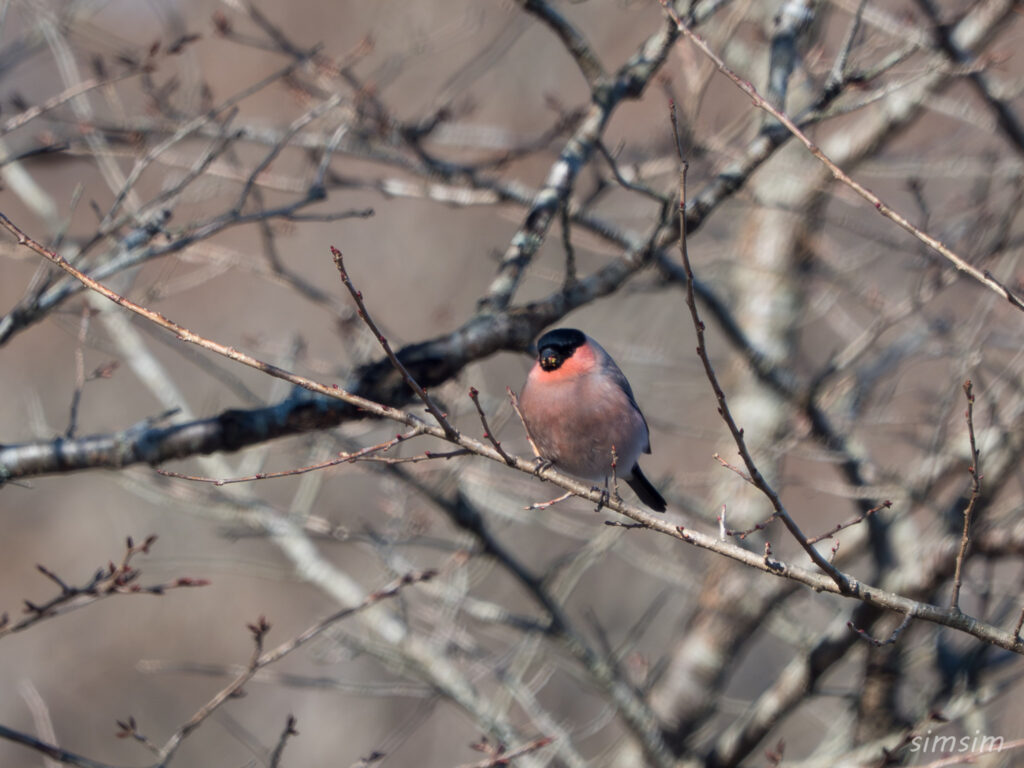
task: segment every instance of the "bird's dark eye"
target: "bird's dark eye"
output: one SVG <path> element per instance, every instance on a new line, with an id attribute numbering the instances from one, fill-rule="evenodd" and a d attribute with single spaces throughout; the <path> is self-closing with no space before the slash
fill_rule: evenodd
<path id="1" fill-rule="evenodd" d="M 562 361 L 562 356 L 556 351 L 552 349 L 544 349 L 539 356 L 539 363 L 542 369 L 546 371 L 554 370 L 558 368 Z"/>

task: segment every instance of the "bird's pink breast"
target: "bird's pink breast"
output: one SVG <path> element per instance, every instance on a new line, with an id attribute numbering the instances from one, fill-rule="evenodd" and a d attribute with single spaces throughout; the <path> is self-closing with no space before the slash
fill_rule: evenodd
<path id="1" fill-rule="evenodd" d="M 616 473 L 623 477 L 628 476 L 648 442 L 647 429 L 640 414 L 624 391 L 609 377 L 598 372 L 593 352 L 587 349 L 591 361 L 581 360 L 567 371 L 567 365 L 576 359 L 582 348 L 555 371 L 546 372 L 537 365 L 531 371 L 521 397 L 522 409 L 531 433 L 542 454 L 563 470 L 586 479 L 600 482 L 611 473 L 611 449 L 614 444 L 618 459 Z"/>

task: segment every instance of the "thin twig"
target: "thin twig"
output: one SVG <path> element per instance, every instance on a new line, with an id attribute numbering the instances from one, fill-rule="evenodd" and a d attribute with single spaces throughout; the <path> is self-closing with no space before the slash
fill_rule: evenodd
<path id="1" fill-rule="evenodd" d="M 530 432 L 530 429 L 522 412 L 520 407 L 518 398 L 516 394 L 510 387 L 505 387 L 513 409 L 519 418 L 521 422 L 528 441 L 534 454 L 537 459 L 544 459 Z"/>
<path id="2" fill-rule="evenodd" d="M 955 572 L 950 605 L 951 610 L 959 611 L 959 597 L 962 584 L 962 568 L 969 543 L 970 526 L 973 513 L 981 493 L 980 475 L 978 463 L 980 455 L 976 443 L 973 419 L 974 396 L 971 380 L 966 380 L 962 387 L 968 404 L 965 414 L 968 429 L 971 457 L 971 463 L 968 469 L 971 479 L 971 494 L 963 513 L 963 527 L 959 550 L 956 559 Z"/>
<path id="3" fill-rule="evenodd" d="M 553 739 L 545 736 L 511 750 L 501 749 L 495 749 L 493 755 L 485 760 L 469 764 L 463 764 L 457 768 L 501 768 L 508 765 L 514 759 L 536 751 L 552 743 Z"/>
<path id="4" fill-rule="evenodd" d="M 726 535 L 742 540 L 753 533 L 764 530 L 779 517 L 775 511 L 767 518 L 745 530 L 737 530 L 729 529 L 725 524 L 725 505 L 723 504 L 722 514 L 718 517 L 719 527 L 719 536 L 722 541 Z"/>
<path id="5" fill-rule="evenodd" d="M 296 719 L 293 715 L 289 714 L 286 721 L 286 724 L 271 755 L 269 768 L 278 768 L 283 754 L 284 748 L 289 738 L 293 736 L 297 736 L 299 733 L 296 728 Z"/>
<path id="6" fill-rule="evenodd" d="M 837 533 L 845 529 L 861 523 L 867 518 L 883 509 L 888 509 L 892 507 L 892 501 L 886 500 L 880 504 L 847 521 L 836 524 L 833 528 L 826 532 L 815 537 L 809 539 L 808 543 L 813 544 L 817 543 L 827 538 L 831 538 Z"/>
<path id="7" fill-rule="evenodd" d="M 424 433 L 421 429 L 415 428 L 408 433 L 400 434 L 389 440 L 351 453 L 343 452 L 335 458 L 303 467 L 273 472 L 263 472 L 241 477 L 227 478 L 217 478 L 189 475 L 161 469 L 155 468 L 157 473 L 166 477 L 212 484 L 216 486 L 293 476 L 323 469 L 346 463 L 354 463 L 375 453 L 385 451 L 404 441 Z"/>
<path id="8" fill-rule="evenodd" d="M 600 141 L 595 145 L 601 155 L 606 161 L 616 180 L 620 185 L 629 190 L 643 195 L 654 200 L 663 206 L 668 202 L 667 197 L 660 194 L 651 189 L 640 181 L 631 181 L 625 178 L 618 166 L 616 159 L 602 141 Z"/>
<path id="9" fill-rule="evenodd" d="M 626 523 L 614 520 L 606 520 L 604 525 L 611 527 L 616 527 L 628 529 L 645 529 L 650 527 L 643 523 Z"/>
<path id="10" fill-rule="evenodd" d="M 367 457 L 361 460 L 366 462 L 387 464 L 391 465 L 395 464 L 418 463 L 425 461 L 434 461 L 440 459 L 449 459 L 469 455 L 473 455 L 474 452 L 467 448 L 459 448 L 451 451 L 440 452 L 430 451 L 425 451 L 421 454 L 407 457 L 377 457 L 373 456 Z"/>
<path id="11" fill-rule="evenodd" d="M 388 341 L 378 328 L 370 316 L 363 300 L 362 294 L 353 284 L 345 268 L 342 253 L 332 245 L 331 252 L 336 266 L 344 284 L 356 302 L 359 316 L 364 321 L 380 344 L 389 360 L 410 387 L 422 401 L 428 410 L 444 431 L 446 436 L 450 438 L 457 437 L 458 433 L 422 387 L 418 384 L 392 350 Z"/>
<path id="12" fill-rule="evenodd" d="M 894 644 L 902 633 L 911 622 L 913 618 L 913 614 L 907 613 L 900 624 L 891 634 L 886 640 L 878 640 L 865 631 L 859 628 L 851 621 L 847 621 L 847 626 L 859 636 L 872 645 L 876 647 L 882 647 Z"/>
<path id="13" fill-rule="evenodd" d="M 479 401 L 479 391 L 474 387 L 470 387 L 469 392 L 469 396 L 473 402 L 479 415 L 484 431 L 484 437 L 489 440 L 508 465 L 513 466 L 515 462 L 513 458 L 502 448 L 501 443 L 494 435 L 488 424 L 485 413 Z"/>
<path id="14" fill-rule="evenodd" d="M 525 511 L 543 511 L 553 506 L 574 496 L 573 492 L 568 492 L 545 502 L 539 502 L 533 503 L 523 508 Z"/>
<path id="15" fill-rule="evenodd" d="M 139 730 L 138 724 L 136 720 L 133 716 L 129 716 L 126 720 L 117 720 L 116 722 L 120 730 L 114 735 L 119 739 L 130 738 L 146 747 L 150 752 L 159 757 L 160 749 L 155 743 Z"/>
<path id="16" fill-rule="evenodd" d="M 748 473 L 744 469 L 729 462 L 717 452 L 711 456 L 720 463 L 720 465 L 732 471 L 741 477 L 746 482 L 756 487 L 756 485 Z"/>

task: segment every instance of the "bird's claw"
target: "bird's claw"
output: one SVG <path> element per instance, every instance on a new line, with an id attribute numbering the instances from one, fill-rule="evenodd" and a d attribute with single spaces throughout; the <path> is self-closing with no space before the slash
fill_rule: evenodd
<path id="1" fill-rule="evenodd" d="M 543 471 L 553 466 L 553 462 L 549 459 L 540 456 L 534 457 L 534 474 L 540 477 Z"/>
<path id="2" fill-rule="evenodd" d="M 599 499 L 594 511 L 599 512 L 607 505 L 611 497 L 611 496 L 607 488 L 601 488 L 597 486 L 593 486 L 590 491 L 599 491 L 600 493 Z"/>

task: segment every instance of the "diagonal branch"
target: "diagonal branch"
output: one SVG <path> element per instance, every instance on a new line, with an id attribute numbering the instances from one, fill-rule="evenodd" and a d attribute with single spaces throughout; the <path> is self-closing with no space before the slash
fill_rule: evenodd
<path id="1" fill-rule="evenodd" d="M 747 447 L 742 428 L 738 427 L 728 406 L 726 397 L 709 358 L 704 333 L 705 327 L 699 316 L 693 288 L 694 277 L 688 253 L 684 220 L 686 204 L 686 182 L 687 164 L 679 147 L 681 160 L 679 209 L 680 221 L 680 250 L 687 278 L 686 289 L 686 300 L 697 336 L 697 351 L 718 403 L 718 411 L 731 433 L 749 474 L 749 479 L 769 500 L 776 514 L 816 565 L 834 580 L 841 593 L 846 593 L 850 588 L 848 577 L 840 571 L 811 544 L 782 504 L 778 495 L 761 473 Z M 676 127 L 674 106 L 672 116 L 673 127 Z"/>
<path id="2" fill-rule="evenodd" d="M 427 393 L 410 374 L 408 370 L 394 353 L 389 343 L 372 319 L 365 305 L 361 291 L 357 290 L 352 282 L 344 265 L 342 253 L 336 248 L 331 245 L 331 250 L 334 262 L 344 284 L 352 296 L 357 305 L 359 317 L 365 322 L 383 349 L 390 362 L 399 372 L 406 383 L 416 394 L 425 405 L 429 412 L 444 430 L 447 437 L 452 438 L 457 437 L 457 432 Z"/>

